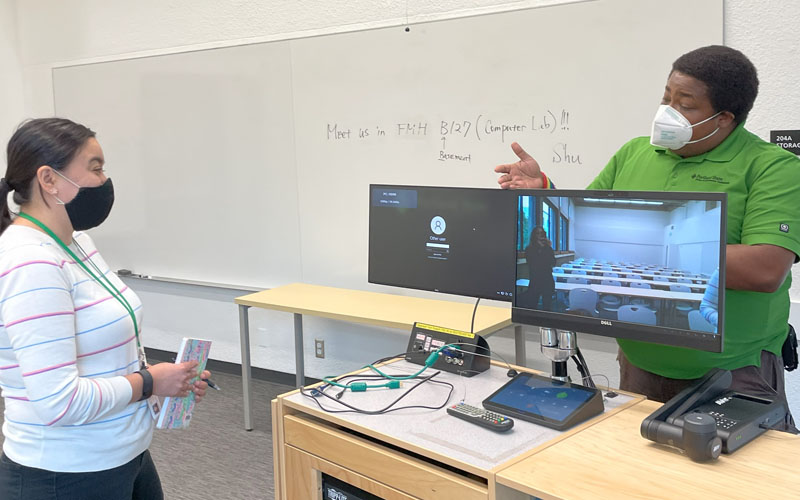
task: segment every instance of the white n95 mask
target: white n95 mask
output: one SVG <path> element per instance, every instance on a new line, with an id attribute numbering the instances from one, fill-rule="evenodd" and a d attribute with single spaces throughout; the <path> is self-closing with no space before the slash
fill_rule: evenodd
<path id="1" fill-rule="evenodd" d="M 659 147 L 664 147 L 671 150 L 677 150 L 688 144 L 696 143 L 704 140 L 714 135 L 720 129 L 717 127 L 713 132 L 702 138 L 697 140 L 691 141 L 692 131 L 693 127 L 700 125 L 718 116 L 721 112 L 719 112 L 693 125 L 679 112 L 670 106 L 662 104 L 659 107 L 653 121 L 651 135 L 651 145 Z"/>

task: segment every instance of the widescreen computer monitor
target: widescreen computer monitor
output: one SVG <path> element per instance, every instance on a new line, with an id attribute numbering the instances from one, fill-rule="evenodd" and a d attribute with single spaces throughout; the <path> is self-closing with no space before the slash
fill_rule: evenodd
<path id="1" fill-rule="evenodd" d="M 514 322 L 717 352 L 722 352 L 724 312 L 726 197 L 724 193 L 595 191 L 556 190 L 517 191 L 516 252 L 516 286 L 511 317 Z"/>
<path id="2" fill-rule="evenodd" d="M 372 283 L 506 301 L 511 301 L 514 291 L 515 268 L 514 257 L 516 196 L 512 192 L 496 189 L 408 186 L 370 185 L 368 282 Z"/>

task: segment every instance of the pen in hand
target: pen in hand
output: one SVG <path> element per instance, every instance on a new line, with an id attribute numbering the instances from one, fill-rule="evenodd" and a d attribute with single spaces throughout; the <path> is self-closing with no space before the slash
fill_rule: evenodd
<path id="1" fill-rule="evenodd" d="M 218 391 L 221 391 L 221 388 L 214 383 L 214 382 L 209 379 L 203 378 L 202 380 L 207 383 L 209 387 Z"/>
<path id="2" fill-rule="evenodd" d="M 220 391 L 221 391 L 221 388 L 212 381 L 211 380 L 206 378 L 201 378 L 202 381 L 207 383 L 209 387 L 210 387 L 215 390 Z M 171 358 L 172 362 L 176 362 L 176 358 Z"/>

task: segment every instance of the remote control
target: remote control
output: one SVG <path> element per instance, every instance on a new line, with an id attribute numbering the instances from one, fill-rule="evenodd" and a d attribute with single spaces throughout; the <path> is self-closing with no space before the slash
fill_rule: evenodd
<path id="1" fill-rule="evenodd" d="M 513 427 L 514 422 L 511 418 L 480 408 L 469 405 L 462 402 L 447 408 L 447 413 L 454 416 L 497 432 L 504 432 L 509 430 Z"/>

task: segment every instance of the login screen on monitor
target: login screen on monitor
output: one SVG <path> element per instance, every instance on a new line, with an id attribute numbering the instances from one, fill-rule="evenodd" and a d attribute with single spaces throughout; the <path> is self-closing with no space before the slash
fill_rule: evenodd
<path id="1" fill-rule="evenodd" d="M 370 185 L 369 247 L 369 282 L 499 300 L 510 301 L 514 291 L 515 195 L 498 189 L 490 189 Z"/>

